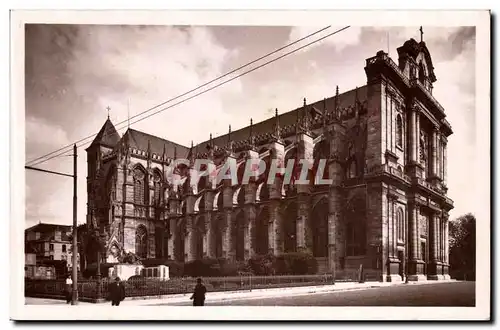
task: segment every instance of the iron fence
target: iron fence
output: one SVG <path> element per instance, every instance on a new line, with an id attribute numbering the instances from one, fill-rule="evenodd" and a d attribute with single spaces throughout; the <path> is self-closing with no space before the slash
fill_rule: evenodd
<path id="1" fill-rule="evenodd" d="M 363 272 L 363 276 L 356 270 L 336 272 L 335 281 L 332 274 L 314 275 L 297 275 L 263 276 L 245 275 L 229 277 L 203 277 L 203 283 L 209 292 L 248 290 L 305 286 L 327 285 L 336 282 L 356 282 L 361 280 L 379 280 L 380 272 Z M 168 280 L 140 277 L 121 282 L 125 285 L 125 297 L 136 297 L 157 296 L 192 293 L 193 289 L 196 284 L 196 278 L 172 278 Z M 66 285 L 64 280 L 37 280 L 25 279 L 25 296 L 63 298 L 65 293 Z M 108 286 L 110 282 L 106 277 L 100 280 L 79 280 L 77 284 L 79 301 L 95 301 L 108 298 Z"/>

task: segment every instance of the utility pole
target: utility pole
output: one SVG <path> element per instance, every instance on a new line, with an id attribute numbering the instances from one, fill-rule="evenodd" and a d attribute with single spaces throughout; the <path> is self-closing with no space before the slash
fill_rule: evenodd
<path id="1" fill-rule="evenodd" d="M 71 304 L 74 305 L 77 303 L 78 296 L 77 298 L 78 291 L 77 288 L 77 257 L 78 253 L 77 240 L 77 149 L 76 144 L 74 144 L 73 151 L 74 172 L 73 177 L 73 229 L 73 249 L 72 272 L 72 284 L 73 282 L 72 299 Z"/>

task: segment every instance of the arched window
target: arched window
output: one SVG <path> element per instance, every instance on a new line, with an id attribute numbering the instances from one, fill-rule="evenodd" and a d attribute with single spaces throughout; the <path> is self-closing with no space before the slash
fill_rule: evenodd
<path id="1" fill-rule="evenodd" d="M 418 77 L 420 82 L 423 84 L 424 84 L 425 80 L 425 74 L 424 67 L 421 61 L 419 64 L 419 77 Z"/>
<path id="2" fill-rule="evenodd" d="M 155 227 L 155 258 L 163 258 L 163 254 L 164 248 L 163 246 L 164 242 L 164 232 L 161 227 L 157 227 L 156 229 Z"/>
<path id="3" fill-rule="evenodd" d="M 147 186 L 145 182 L 146 180 L 146 174 L 144 170 L 139 167 L 137 167 L 134 171 L 134 203 L 139 204 L 146 204 L 146 188 Z"/>
<path id="4" fill-rule="evenodd" d="M 162 200 L 162 194 L 163 196 L 161 189 L 162 182 L 161 181 L 161 176 L 159 172 L 157 171 L 155 171 L 153 176 L 154 188 L 154 201 L 155 205 L 160 205 L 160 204 Z"/>
<path id="5" fill-rule="evenodd" d="M 142 225 L 141 225 L 136 228 L 135 245 L 136 255 L 142 258 L 146 258 L 147 256 L 147 232 L 146 228 Z"/>
<path id="6" fill-rule="evenodd" d="M 356 177 L 357 170 L 356 166 L 356 162 L 355 160 L 351 160 L 349 164 L 348 171 L 348 178 L 352 178 Z"/>
<path id="7" fill-rule="evenodd" d="M 366 252 L 366 209 L 365 200 L 362 198 L 356 198 L 356 199 L 348 203 L 346 211 L 346 256 L 355 256 L 364 255 Z"/>
<path id="8" fill-rule="evenodd" d="M 398 114 L 396 118 L 396 144 L 397 146 L 402 148 L 403 146 L 403 126 L 402 119 L 400 114 Z"/>
<path id="9" fill-rule="evenodd" d="M 397 215 L 397 240 L 403 242 L 404 240 L 404 213 L 402 209 L 400 208 L 398 208 Z"/>

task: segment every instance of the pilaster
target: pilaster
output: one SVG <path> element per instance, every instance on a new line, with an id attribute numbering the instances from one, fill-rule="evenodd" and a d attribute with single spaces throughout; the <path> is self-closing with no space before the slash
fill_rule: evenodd
<path id="1" fill-rule="evenodd" d="M 438 268 L 439 264 L 438 257 L 438 223 L 437 214 L 434 212 L 432 212 L 429 217 L 429 261 L 427 275 L 428 280 L 438 280 Z"/>
<path id="2" fill-rule="evenodd" d="M 208 258 L 212 259 L 216 258 L 216 225 L 215 227 L 216 215 L 212 213 L 213 209 L 214 192 L 212 190 L 208 190 L 205 194 L 205 220 L 206 242 L 206 253 Z"/>
<path id="3" fill-rule="evenodd" d="M 312 252 L 312 229 L 310 221 L 310 199 L 311 193 L 310 170 L 312 169 L 314 161 L 313 156 L 313 141 L 311 136 L 305 132 L 298 135 L 298 144 L 297 149 L 298 155 L 298 159 L 302 161 L 301 168 L 301 172 L 304 172 L 307 167 L 308 171 L 307 182 L 296 181 L 297 193 L 297 219 L 296 224 L 297 242 L 297 251 L 308 252 Z"/>
<path id="4" fill-rule="evenodd" d="M 281 199 L 271 199 L 269 208 L 270 212 L 270 221 L 268 229 L 269 235 L 270 252 L 277 256 L 283 254 L 284 250 L 284 237 L 283 220 L 283 216 L 281 210 Z"/>
<path id="5" fill-rule="evenodd" d="M 388 239 L 383 241 L 384 249 L 387 257 L 383 259 L 386 260 L 386 282 L 398 282 L 402 280 L 402 279 L 399 273 L 400 262 L 405 262 L 399 260 L 397 256 L 397 233 L 396 204 L 398 197 L 394 192 L 388 190 L 387 194 L 388 216 L 388 222 L 386 226 L 384 226 L 383 230 L 387 231 Z"/>
<path id="6" fill-rule="evenodd" d="M 283 175 L 277 175 L 268 182 L 267 181 L 269 193 L 269 216 L 268 231 L 269 253 L 276 255 L 281 255 L 284 250 L 283 216 L 281 212 L 282 191 Z M 270 146 L 270 150 L 273 160 L 276 162 L 277 166 L 286 167 L 284 160 L 284 145 L 279 141 L 273 141 Z"/>
<path id="7" fill-rule="evenodd" d="M 231 261 L 236 261 L 236 248 L 235 235 L 235 226 L 232 209 L 233 205 L 233 189 L 231 185 L 231 181 L 227 179 L 228 180 L 224 180 L 223 191 L 223 208 L 225 223 L 223 237 L 223 253 L 226 258 Z"/>
<path id="8" fill-rule="evenodd" d="M 341 191 L 343 174 L 342 173 L 342 167 L 340 162 L 341 146 L 340 136 L 334 131 L 327 133 L 327 137 L 330 141 L 330 158 L 328 164 L 329 178 L 333 181 L 329 188 L 328 197 L 329 204 L 328 223 L 328 263 L 330 271 L 335 274 L 335 271 L 339 262 L 339 256 L 343 255 L 343 251 L 342 246 L 337 245 L 341 220 L 342 204 L 342 196 Z"/>
<path id="9" fill-rule="evenodd" d="M 410 247 L 410 258 L 408 264 L 408 279 L 411 281 L 421 281 L 426 279 L 424 272 L 424 262 L 425 261 L 421 260 L 419 224 L 420 204 L 416 200 L 412 200 L 409 204 L 409 211 L 410 233 L 409 241 L 408 243 Z"/>

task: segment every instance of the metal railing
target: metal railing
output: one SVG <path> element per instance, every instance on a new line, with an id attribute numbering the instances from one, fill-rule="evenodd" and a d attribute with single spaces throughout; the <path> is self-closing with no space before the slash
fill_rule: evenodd
<path id="1" fill-rule="evenodd" d="M 335 281 L 332 274 L 304 275 L 260 276 L 249 275 L 226 277 L 203 277 L 203 283 L 209 292 L 248 290 L 272 288 L 330 285 L 336 282 L 357 282 L 360 278 L 359 270 L 338 270 L 335 275 Z M 168 280 L 140 277 L 121 282 L 125 285 L 125 297 L 134 297 L 159 296 L 175 294 L 191 294 L 196 283 L 196 278 L 172 278 Z M 37 280 L 25 279 L 25 296 L 53 298 L 64 298 L 66 286 L 64 280 Z M 79 300 L 86 301 L 93 301 L 107 299 L 109 282 L 107 278 L 99 280 L 78 280 L 78 292 Z M 380 271 L 363 271 L 363 280 L 376 281 L 380 279 Z"/>

